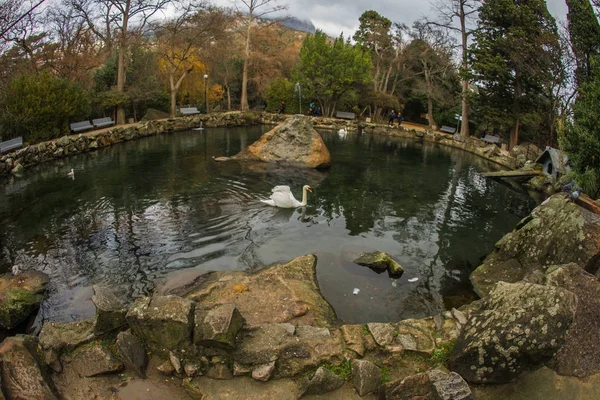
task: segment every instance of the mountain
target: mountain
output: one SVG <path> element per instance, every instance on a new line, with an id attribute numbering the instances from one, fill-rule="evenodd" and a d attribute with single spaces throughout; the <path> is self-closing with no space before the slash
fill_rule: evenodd
<path id="1" fill-rule="evenodd" d="M 283 25 L 291 29 L 303 32 L 314 34 L 316 31 L 314 24 L 310 21 L 305 20 L 301 20 L 294 17 L 290 17 L 283 20 Z"/>

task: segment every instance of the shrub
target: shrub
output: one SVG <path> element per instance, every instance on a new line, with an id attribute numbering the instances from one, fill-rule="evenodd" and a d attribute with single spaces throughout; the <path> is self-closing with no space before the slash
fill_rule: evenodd
<path id="1" fill-rule="evenodd" d="M 90 104 L 87 92 L 78 85 L 47 73 L 24 73 L 9 83 L 1 105 L 3 130 L 15 136 L 24 135 L 27 141 L 42 141 L 61 136 L 69 132 L 69 122 L 89 117 L 90 109 Z"/>

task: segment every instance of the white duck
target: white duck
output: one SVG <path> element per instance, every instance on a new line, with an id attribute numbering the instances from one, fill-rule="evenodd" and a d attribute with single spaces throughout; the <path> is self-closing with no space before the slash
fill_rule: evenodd
<path id="1" fill-rule="evenodd" d="M 272 194 L 269 200 L 260 200 L 264 203 L 273 206 L 283 208 L 292 208 L 303 207 L 307 205 L 307 192 L 312 192 L 311 186 L 305 185 L 303 187 L 303 192 L 302 203 L 296 200 L 291 191 L 289 186 L 277 186 L 272 189 Z"/>

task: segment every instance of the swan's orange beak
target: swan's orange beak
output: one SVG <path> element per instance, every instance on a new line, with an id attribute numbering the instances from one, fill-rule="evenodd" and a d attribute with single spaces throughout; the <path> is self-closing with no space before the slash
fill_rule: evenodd
<path id="1" fill-rule="evenodd" d="M 309 187 L 308 186 L 307 190 L 312 193 L 312 189 Z"/>

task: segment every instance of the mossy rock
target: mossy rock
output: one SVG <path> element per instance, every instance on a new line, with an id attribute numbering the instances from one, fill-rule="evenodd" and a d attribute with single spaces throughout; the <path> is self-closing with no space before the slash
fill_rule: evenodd
<path id="1" fill-rule="evenodd" d="M 389 254 L 382 252 L 377 251 L 371 253 L 363 254 L 353 262 L 359 265 L 365 266 L 377 271 L 383 271 L 387 270 L 390 276 L 395 277 L 400 277 L 404 271 L 402 266 L 392 258 Z"/>
<path id="2" fill-rule="evenodd" d="M 36 271 L 27 271 L 23 273 L 15 276 L 10 274 L 6 274 L 0 277 L 0 326 L 6 329 L 13 329 L 28 318 L 39 306 L 45 295 L 46 289 L 49 279 L 46 274 Z"/>

